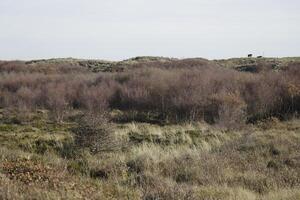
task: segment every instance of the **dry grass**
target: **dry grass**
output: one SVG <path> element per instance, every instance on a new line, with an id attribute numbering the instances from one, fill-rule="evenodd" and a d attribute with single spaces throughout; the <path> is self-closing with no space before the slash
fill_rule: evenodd
<path id="1" fill-rule="evenodd" d="M 247 199 L 298 199 L 300 189 L 300 164 L 299 160 L 300 150 L 299 146 L 300 138 L 300 121 L 296 119 L 284 122 L 274 120 L 263 121 L 257 125 L 248 126 L 242 130 L 236 131 L 223 130 L 203 123 L 193 123 L 162 126 L 144 123 L 115 124 L 112 130 L 124 147 L 121 151 L 116 149 L 92 154 L 88 151 L 72 149 L 75 153 L 66 158 L 60 153 L 66 149 L 58 150 L 59 143 L 48 146 L 48 151 L 42 152 L 26 148 L 19 144 L 23 144 L 22 134 L 30 141 L 41 140 L 46 141 L 51 137 L 51 133 L 43 133 L 40 128 L 30 132 L 23 132 L 24 126 L 29 127 L 34 125 L 36 121 L 29 122 L 25 124 L 14 124 L 12 129 L 6 127 L 0 131 L 1 144 L 0 153 L 0 199 L 7 199 L 107 199 L 226 199 L 230 200 Z M 66 137 L 72 136 L 71 130 L 62 125 L 58 126 L 55 130 L 63 136 L 54 136 L 59 141 Z M 17 130 L 16 135 L 19 139 L 9 141 L 5 136 L 13 134 L 14 130 Z M 40 118 L 39 121 L 48 120 L 47 118 Z M 76 123 L 70 127 L 76 127 Z M 49 130 L 54 129 L 50 125 Z"/>

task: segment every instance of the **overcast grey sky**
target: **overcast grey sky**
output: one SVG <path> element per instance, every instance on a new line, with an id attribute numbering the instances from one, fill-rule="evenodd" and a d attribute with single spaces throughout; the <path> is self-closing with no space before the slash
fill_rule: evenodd
<path id="1" fill-rule="evenodd" d="M 260 55 L 280 57 L 285 56 L 300 56 L 300 0 L 295 0 L 0 0 L 0 59 L 29 59 L 61 57 L 94 58 L 116 60 L 145 55 L 177 57 L 181 58 L 186 57 L 223 58 L 244 56 L 248 53 Z"/>

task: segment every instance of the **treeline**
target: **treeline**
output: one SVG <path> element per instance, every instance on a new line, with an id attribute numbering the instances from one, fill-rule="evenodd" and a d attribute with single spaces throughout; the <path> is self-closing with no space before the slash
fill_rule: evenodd
<path id="1" fill-rule="evenodd" d="M 65 113 L 72 109 L 79 109 L 101 113 L 117 109 L 125 112 L 132 112 L 152 114 L 161 120 L 173 122 L 203 120 L 209 123 L 230 126 L 254 121 L 273 116 L 283 119 L 296 115 L 300 109 L 300 63 L 291 64 L 279 71 L 269 70 L 261 70 L 257 73 L 238 72 L 232 69 L 226 69 L 205 61 L 198 62 L 191 60 L 178 61 L 163 63 L 156 62 L 142 63 L 122 72 L 93 73 L 82 67 L 62 64 L 27 65 L 23 62 L 0 62 L 0 107 L 24 110 L 47 109 L 51 111 L 57 120 L 63 120 Z"/>

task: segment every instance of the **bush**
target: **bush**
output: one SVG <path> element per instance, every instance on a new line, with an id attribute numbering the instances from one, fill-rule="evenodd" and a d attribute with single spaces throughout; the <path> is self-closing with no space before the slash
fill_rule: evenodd
<path id="1" fill-rule="evenodd" d="M 259 70 L 255 73 L 240 72 L 230 69 L 218 67 L 215 63 L 201 59 L 167 60 L 162 62 L 149 59 L 149 61 L 133 62 L 132 67 L 122 72 L 91 73 L 77 66 L 62 64 L 57 65 L 40 62 L 35 63 L 13 62 L 0 62 L 0 107 L 10 107 L 29 110 L 36 109 L 49 109 L 54 119 L 59 122 L 63 121 L 67 111 L 71 109 L 78 109 L 91 112 L 102 113 L 116 108 L 126 113 L 139 113 L 134 117 L 126 120 L 149 121 L 144 113 L 151 113 L 156 115 L 155 119 L 150 120 L 165 122 L 196 121 L 205 121 L 212 124 L 217 124 L 230 127 L 248 122 L 252 122 L 273 116 L 281 119 L 285 119 L 295 115 L 300 112 L 300 63 L 292 63 L 275 72 L 272 67 L 259 63 Z"/>
<path id="2" fill-rule="evenodd" d="M 110 130 L 105 117 L 102 113 L 102 115 L 91 113 L 89 113 L 85 115 L 79 120 L 77 127 L 72 130 L 75 134 L 75 145 L 80 148 L 87 148 L 89 149 L 91 153 L 97 153 L 103 151 L 110 151 L 115 150 L 120 147 L 119 146 L 115 137 L 112 131 Z"/>

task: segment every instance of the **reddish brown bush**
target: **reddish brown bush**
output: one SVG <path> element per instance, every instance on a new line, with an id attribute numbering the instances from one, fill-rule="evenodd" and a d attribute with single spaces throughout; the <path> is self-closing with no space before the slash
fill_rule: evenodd
<path id="1" fill-rule="evenodd" d="M 21 62 L 0 62 L 0 106 L 32 109 L 41 108 L 50 109 L 57 120 L 61 121 L 67 109 L 83 109 L 101 113 L 111 109 L 119 109 L 125 111 L 132 111 L 140 113 L 154 113 L 160 119 L 171 121 L 190 121 L 203 120 L 210 123 L 216 123 L 226 126 L 232 126 L 246 121 L 251 122 L 263 118 L 274 116 L 284 119 L 297 113 L 300 109 L 300 63 L 294 63 L 277 72 L 271 70 L 267 67 L 258 73 L 247 73 L 218 67 L 202 59 L 190 59 L 160 62 L 146 62 L 138 64 L 129 70 L 122 72 L 96 74 L 74 66 L 47 64 L 28 64 Z"/>

